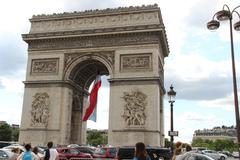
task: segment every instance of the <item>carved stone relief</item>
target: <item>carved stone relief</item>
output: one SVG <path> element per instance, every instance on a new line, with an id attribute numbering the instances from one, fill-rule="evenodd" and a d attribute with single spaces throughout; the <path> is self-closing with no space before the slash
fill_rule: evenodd
<path id="1" fill-rule="evenodd" d="M 89 58 L 92 56 L 100 56 L 107 60 L 113 67 L 114 61 L 114 52 L 112 51 L 106 51 L 104 52 L 91 52 L 91 54 L 87 53 L 66 53 L 65 56 L 65 61 L 64 59 L 65 64 L 65 68 L 66 68 L 73 62 L 79 58 L 83 56 L 89 56 Z"/>
<path id="2" fill-rule="evenodd" d="M 127 126 L 132 127 L 137 126 L 137 127 L 145 125 L 146 117 L 145 112 L 145 108 L 147 104 L 147 96 L 143 93 L 140 91 L 139 91 L 135 90 L 137 91 L 128 92 L 124 92 L 124 96 L 122 97 L 125 102 L 124 109 L 124 114 L 121 116 L 123 117 L 125 121 Z"/>
<path id="3" fill-rule="evenodd" d="M 102 47 L 127 45 L 144 44 L 150 44 L 154 43 L 158 44 L 159 42 L 159 37 L 157 34 L 151 33 L 147 33 L 131 34 L 130 33 L 126 35 L 103 37 L 105 36 L 97 37 L 89 37 L 88 41 L 85 40 L 87 39 L 79 38 L 67 38 L 63 39 L 59 38 L 60 39 L 44 40 L 34 40 L 33 42 L 29 41 L 29 50 L 43 50 L 50 49 L 48 50 L 58 49 L 79 48 L 83 48 Z"/>
<path id="4" fill-rule="evenodd" d="M 58 69 L 59 59 L 57 58 L 53 58 L 49 59 L 33 59 L 32 61 L 31 70 L 31 74 L 56 74 L 58 73 Z"/>
<path id="5" fill-rule="evenodd" d="M 126 26 L 126 24 L 129 26 L 133 26 L 146 24 L 154 24 L 159 23 L 158 12 L 159 11 L 154 11 L 156 12 L 140 13 L 142 12 L 118 15 L 110 15 L 94 17 L 95 16 L 86 17 L 82 17 L 67 19 L 63 19 L 51 21 L 36 21 L 32 23 L 31 33 L 48 32 L 56 31 L 69 30 L 69 29 L 74 30 L 82 30 L 86 29 L 95 28 L 98 26 L 98 28 L 106 28 L 114 26 Z"/>
<path id="6" fill-rule="evenodd" d="M 121 64 L 120 69 L 122 72 L 127 71 L 140 71 L 151 70 L 152 68 L 152 55 L 149 53 L 145 54 L 134 54 L 120 55 L 120 62 L 121 60 L 120 66 Z"/>
<path id="7" fill-rule="evenodd" d="M 34 99 L 32 103 L 31 116 L 31 126 L 47 127 L 46 126 L 48 125 L 49 111 L 50 104 L 49 95 L 45 92 L 43 93 L 36 93 L 33 97 Z"/>

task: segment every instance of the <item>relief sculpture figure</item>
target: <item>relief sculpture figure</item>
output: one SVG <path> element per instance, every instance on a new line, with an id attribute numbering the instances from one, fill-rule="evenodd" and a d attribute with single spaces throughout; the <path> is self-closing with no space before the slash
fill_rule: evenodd
<path id="1" fill-rule="evenodd" d="M 46 126 L 48 121 L 49 113 L 49 95 L 46 93 L 37 93 L 33 96 L 34 98 L 34 99 L 32 103 L 31 118 L 31 125 L 34 126 Z"/>
<path id="2" fill-rule="evenodd" d="M 145 112 L 145 108 L 147 104 L 146 100 L 147 96 L 143 93 L 139 91 L 134 91 L 129 93 L 125 92 L 124 91 L 124 96 L 121 98 L 123 98 L 125 102 L 124 109 L 124 113 L 122 116 L 125 120 L 126 124 L 129 126 L 135 126 L 144 125 L 145 123 L 146 117 Z"/>

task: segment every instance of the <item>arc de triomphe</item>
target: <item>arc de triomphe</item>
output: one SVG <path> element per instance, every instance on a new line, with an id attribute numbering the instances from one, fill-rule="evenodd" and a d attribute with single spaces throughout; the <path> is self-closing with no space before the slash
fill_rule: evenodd
<path id="1" fill-rule="evenodd" d="M 156 5 L 149 6 L 116 8 L 117 9 L 92 10 L 81 12 L 77 12 L 47 15 L 40 15 L 34 16 L 30 19 L 31 25 L 30 33 L 22 35 L 23 39 L 28 45 L 28 55 L 27 74 L 25 83 L 25 88 L 19 139 L 20 143 L 45 144 L 50 140 L 57 144 L 67 144 L 71 143 L 86 144 L 86 122 L 82 122 L 82 117 L 88 103 L 88 90 L 90 85 L 96 77 L 97 71 L 102 75 L 109 75 L 110 91 L 109 116 L 108 143 L 115 146 L 128 145 L 133 145 L 139 141 L 143 141 L 146 145 L 161 146 L 164 144 L 164 126 L 163 97 L 165 92 L 164 87 L 164 59 L 169 53 L 168 45 L 164 26 L 161 15 L 160 8 Z"/>

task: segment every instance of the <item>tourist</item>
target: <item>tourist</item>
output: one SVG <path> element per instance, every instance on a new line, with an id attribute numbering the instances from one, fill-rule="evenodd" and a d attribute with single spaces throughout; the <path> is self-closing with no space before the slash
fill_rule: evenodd
<path id="1" fill-rule="evenodd" d="M 151 160 L 151 159 L 147 153 L 145 148 L 145 144 L 141 142 L 139 142 L 135 144 L 135 152 L 134 159 L 132 160 Z"/>
<path id="2" fill-rule="evenodd" d="M 32 149 L 33 155 L 34 153 L 37 158 L 37 160 L 40 160 L 40 156 L 38 154 L 39 150 L 38 152 L 38 147 L 36 146 Z"/>
<path id="3" fill-rule="evenodd" d="M 53 147 L 53 142 L 48 142 L 47 147 L 49 148 L 45 150 L 44 156 L 44 160 L 56 160 L 58 157 L 58 153 L 56 149 L 51 147 Z"/>
<path id="4" fill-rule="evenodd" d="M 26 150 L 26 151 L 21 153 L 18 157 L 17 160 L 38 160 L 38 158 L 31 150 L 31 144 L 25 144 L 25 146 L 24 146 Z"/>
<path id="5" fill-rule="evenodd" d="M 172 159 L 173 160 L 177 160 L 181 159 L 182 147 L 182 142 L 179 141 L 175 143 L 175 148 L 174 153 Z"/>
<path id="6" fill-rule="evenodd" d="M 22 153 L 21 152 L 20 148 L 16 147 L 18 148 L 14 148 L 11 150 L 14 154 L 12 159 L 15 160 L 17 160 L 18 156 Z"/>
<path id="7" fill-rule="evenodd" d="M 192 149 L 191 145 L 187 144 L 186 147 L 186 152 L 192 151 Z"/>

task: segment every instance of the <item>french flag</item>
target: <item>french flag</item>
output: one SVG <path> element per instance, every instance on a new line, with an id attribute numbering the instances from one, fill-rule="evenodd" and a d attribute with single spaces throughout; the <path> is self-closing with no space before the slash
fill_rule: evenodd
<path id="1" fill-rule="evenodd" d="M 99 75 L 97 75 L 95 80 L 94 84 L 90 93 L 90 100 L 88 108 L 87 108 L 84 116 L 83 117 L 83 121 L 87 121 L 88 119 L 92 120 L 96 122 L 96 109 L 97 99 L 98 91 L 101 86 L 101 76 Z"/>

